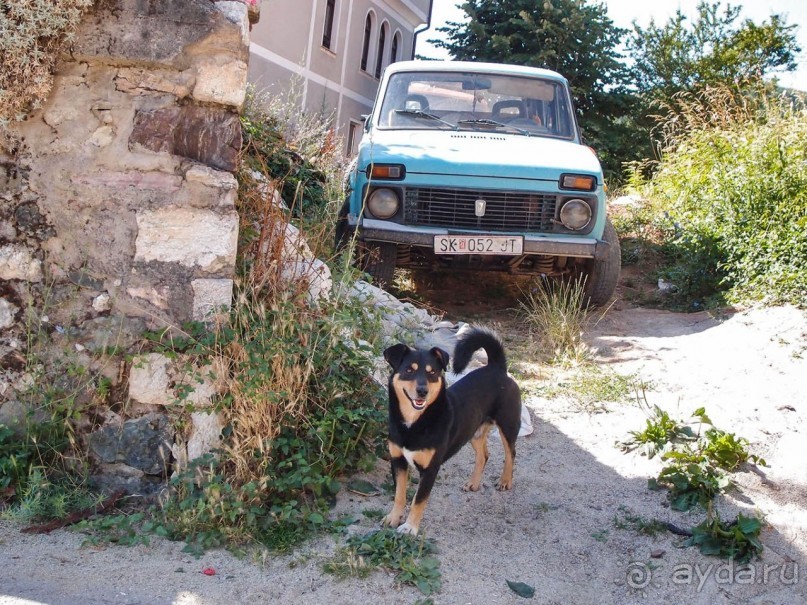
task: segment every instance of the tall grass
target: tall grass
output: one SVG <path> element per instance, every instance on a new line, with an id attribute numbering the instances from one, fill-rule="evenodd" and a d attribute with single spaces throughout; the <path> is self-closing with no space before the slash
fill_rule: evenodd
<path id="1" fill-rule="evenodd" d="M 807 305 L 807 110 L 790 97 L 771 98 L 762 94 L 740 96 L 724 89 L 710 89 L 699 95 L 681 99 L 679 110 L 667 122 L 662 160 L 651 180 L 644 185 L 644 193 L 651 201 L 653 221 L 661 235 L 661 243 L 668 262 L 661 275 L 676 285 L 679 302 L 700 305 L 711 300 L 750 303 Z"/>
<path id="2" fill-rule="evenodd" d="M 581 363 L 587 359 L 588 351 L 582 339 L 583 329 L 587 315 L 585 300 L 585 277 L 581 276 L 575 279 L 549 280 L 545 278 L 538 278 L 532 282 L 532 286 L 523 292 L 519 305 L 519 313 L 525 320 L 530 330 L 539 337 L 542 349 L 553 363 Z"/>

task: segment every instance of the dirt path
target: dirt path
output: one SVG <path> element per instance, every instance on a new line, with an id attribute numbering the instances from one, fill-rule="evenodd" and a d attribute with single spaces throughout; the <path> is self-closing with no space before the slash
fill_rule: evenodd
<path id="1" fill-rule="evenodd" d="M 769 525 L 763 529 L 764 556 L 748 572 L 677 545 L 681 539 L 666 532 L 654 538 L 614 526 L 614 519 L 629 514 L 691 526 L 702 520 L 702 513 L 680 514 L 668 509 L 664 493 L 647 490 L 647 478 L 659 473 L 660 461 L 623 453 L 613 444 L 644 424 L 645 412 L 634 402 L 606 403 L 597 414 L 564 397 L 546 398 L 531 394 L 526 401 L 533 414 L 535 433 L 518 441 L 515 491 L 503 494 L 491 487 L 502 462 L 499 440 L 491 440 L 491 459 L 481 492 L 468 495 L 460 489 L 474 462 L 468 447 L 443 468 L 421 528 L 439 544 L 443 587 L 433 602 L 449 604 L 522 603 L 506 584 L 507 579 L 535 586 L 534 602 L 547 604 L 716 603 L 801 604 L 807 602 L 807 397 L 803 385 L 807 372 L 807 315 L 792 308 L 764 309 L 717 318 L 704 313 L 685 315 L 652 310 L 624 308 L 612 310 L 586 335 L 599 363 L 620 374 L 633 374 L 652 385 L 646 399 L 683 418 L 704 405 L 716 425 L 750 439 L 752 449 L 771 465 L 761 473 L 741 472 L 736 477 L 738 488 L 719 502 L 725 517 L 740 511 L 763 513 Z M 81 548 L 82 535 L 60 530 L 49 536 L 25 536 L 12 524 L 0 521 L 0 604 L 59 603 L 199 604 L 264 603 L 302 604 L 415 603 L 421 596 L 416 589 L 395 586 L 392 576 L 378 572 L 365 579 L 336 580 L 320 570 L 342 538 L 327 537 L 306 545 L 292 555 L 260 561 L 241 560 L 217 550 L 198 560 L 181 552 L 182 545 L 154 539 L 150 547 Z M 456 305 L 451 311 L 477 319 L 498 320 L 508 342 L 517 348 L 525 330 L 486 298 L 489 305 Z M 345 492 L 337 506 L 337 513 L 387 508 L 390 496 L 363 497 Z M 379 486 L 386 478 L 386 466 L 367 477 Z M 374 526 L 366 519 L 349 530 L 364 533 Z M 536 385 L 557 379 L 538 370 Z M 214 567 L 216 576 L 202 575 L 203 567 Z"/>

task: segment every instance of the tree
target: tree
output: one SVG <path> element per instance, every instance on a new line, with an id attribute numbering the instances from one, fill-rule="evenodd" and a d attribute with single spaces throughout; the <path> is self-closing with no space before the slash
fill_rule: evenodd
<path id="1" fill-rule="evenodd" d="M 569 81 L 585 138 L 599 153 L 607 171 L 618 170 L 622 160 L 619 149 L 626 134 L 615 118 L 629 110 L 632 99 L 625 89 L 627 71 L 617 48 L 620 41 L 628 31 L 615 27 L 601 1 L 590 3 L 584 0 L 469 0 L 460 6 L 470 19 L 467 23 L 450 22 L 437 30 L 446 34 L 446 40 L 429 40 L 434 44 L 445 49 L 457 60 L 501 62 L 552 69 L 564 75 Z"/>
<path id="2" fill-rule="evenodd" d="M 801 50 L 796 43 L 793 31 L 796 26 L 786 24 L 780 15 L 772 15 L 769 21 L 758 25 L 749 20 L 736 24 L 741 7 L 728 4 L 700 2 L 697 8 L 697 14 L 691 24 L 680 10 L 665 24 L 659 28 L 652 20 L 647 28 L 639 27 L 634 21 L 634 30 L 626 46 L 634 62 L 632 69 L 632 79 L 636 90 L 647 99 L 670 103 L 676 94 L 682 92 L 694 92 L 718 85 L 742 86 L 748 83 L 757 83 L 777 70 L 791 71 L 796 68 L 795 57 Z"/>

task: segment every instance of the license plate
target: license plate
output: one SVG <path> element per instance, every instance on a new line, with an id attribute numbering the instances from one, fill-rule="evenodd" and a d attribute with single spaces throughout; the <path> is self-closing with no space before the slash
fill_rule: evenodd
<path id="1" fill-rule="evenodd" d="M 467 254 L 490 255 L 518 255 L 523 253 L 523 236 L 487 236 L 453 235 L 435 235 L 434 240 L 434 253 L 439 254 Z"/>

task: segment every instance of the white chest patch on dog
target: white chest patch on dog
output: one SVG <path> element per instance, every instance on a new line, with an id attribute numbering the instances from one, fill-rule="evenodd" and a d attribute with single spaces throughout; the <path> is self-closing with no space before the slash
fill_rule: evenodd
<path id="1" fill-rule="evenodd" d="M 414 462 L 414 458 L 415 452 L 412 451 L 405 448 L 403 448 L 402 451 L 403 455 L 408 462 L 410 466 L 415 466 Z"/>

